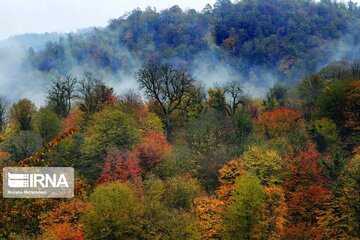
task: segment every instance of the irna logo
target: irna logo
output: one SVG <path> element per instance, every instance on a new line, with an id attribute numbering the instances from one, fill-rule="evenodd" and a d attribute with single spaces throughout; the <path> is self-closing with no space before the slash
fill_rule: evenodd
<path id="1" fill-rule="evenodd" d="M 28 188 L 39 187 L 45 188 L 52 187 L 69 187 L 69 185 L 64 174 L 58 174 L 60 175 L 54 174 L 17 174 L 13 174 L 9 172 L 8 173 L 8 186 L 12 188 L 25 188 L 30 187 Z"/>
<path id="2" fill-rule="evenodd" d="M 74 169 L 70 167 L 7 167 L 3 169 L 3 197 L 6 198 L 72 198 L 74 195 Z"/>

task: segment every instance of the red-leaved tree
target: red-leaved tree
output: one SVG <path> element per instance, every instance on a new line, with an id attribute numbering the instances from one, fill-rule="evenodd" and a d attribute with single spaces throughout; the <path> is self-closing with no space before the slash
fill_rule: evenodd
<path id="1" fill-rule="evenodd" d="M 309 229 L 316 224 L 317 218 L 317 213 L 324 205 L 330 195 L 330 191 L 325 187 L 325 180 L 321 173 L 320 162 L 321 156 L 316 150 L 314 144 L 309 144 L 307 149 L 304 151 L 300 151 L 295 154 L 289 154 L 285 157 L 286 161 L 287 174 L 286 179 L 287 179 L 284 183 L 284 188 L 286 192 L 285 196 L 287 196 L 287 203 L 291 220 L 294 227 L 297 223 L 300 226 L 309 226 L 303 229 Z"/>
<path id="2" fill-rule="evenodd" d="M 98 183 L 105 183 L 115 181 L 119 181 L 124 182 L 129 181 L 136 182 L 141 180 L 141 176 L 142 170 L 139 164 L 139 160 L 134 152 L 115 151 L 109 153 L 106 157 L 104 162 L 104 166 L 101 173 Z"/>
<path id="3" fill-rule="evenodd" d="M 164 155 L 165 155 L 171 151 L 171 146 L 164 135 L 155 131 L 148 131 L 145 135 L 142 142 L 135 150 L 135 152 L 140 161 L 140 165 L 143 169 L 144 171 L 148 171 L 155 167 L 160 161 Z"/>

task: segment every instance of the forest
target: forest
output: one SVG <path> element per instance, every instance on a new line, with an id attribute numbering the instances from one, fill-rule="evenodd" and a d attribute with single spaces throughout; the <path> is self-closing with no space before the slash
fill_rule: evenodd
<path id="1" fill-rule="evenodd" d="M 150 8 L 144 11 L 137 9 L 125 16 L 112 20 L 107 27 L 61 37 L 59 41 L 50 41 L 42 48 L 29 48 L 24 64 L 50 76 L 41 93 L 47 100 L 40 106 L 26 97 L 10 103 L 6 95 L 0 96 L 0 167 L 73 167 L 75 171 L 75 196 L 69 199 L 33 198 L 0 198 L 0 239 L 21 240 L 173 239 L 180 240 L 194 239 L 287 240 L 360 239 L 360 59 L 356 58 L 358 51 L 360 8 L 351 1 L 347 4 L 329 0 L 275 0 L 271 1 L 245 0 L 235 2 L 220 0 L 213 6 L 207 5 L 203 11 L 183 10 L 176 6 L 159 12 Z M 193 73 L 199 53 L 209 58 L 209 63 L 227 62 L 240 73 L 228 81 L 219 78 L 218 84 L 204 85 L 207 79 L 198 79 Z M 244 86 L 253 66 L 276 73 L 277 81 L 268 88 L 264 97 L 255 97 Z M 117 93 L 97 71 L 113 74 L 119 71 L 131 73 L 133 69 L 137 88 Z M 352 46 L 337 59 L 333 55 L 344 42 Z M 71 71 L 80 66 L 84 72 Z"/>
<path id="2" fill-rule="evenodd" d="M 22 99 L 7 108 L 3 98 L 0 105 L 1 123 L 0 162 L 2 166 L 73 166 L 76 172 L 74 199 L 1 199 L 0 236 L 4 239 L 359 239 L 360 235 L 360 121 L 360 61 L 344 62 L 329 65 L 317 73 L 307 76 L 291 89 L 279 84 L 268 90 L 265 100 L 248 98 L 240 82 L 235 80 L 224 85 L 205 90 L 190 74 L 169 64 L 147 63 L 137 72 L 137 80 L 146 97 L 146 102 L 133 90 L 119 96 L 101 81 L 88 74 L 78 78 L 71 76 L 59 76 L 53 79 L 52 84 L 46 91 L 47 105 L 38 109 L 29 99 Z"/>
<path id="3" fill-rule="evenodd" d="M 234 2 L 227 0 L 219 0 L 213 6 L 208 5 L 200 12 L 191 9 L 185 10 L 175 6 L 160 12 L 150 7 L 144 10 L 136 9 L 120 18 L 111 20 L 108 26 L 104 28 L 94 28 L 79 34 L 73 33 L 60 37 L 59 41 L 48 42 L 43 50 L 37 51 L 31 48 L 28 52 L 27 64 L 43 72 L 56 71 L 65 75 L 75 67 L 79 65 L 88 71 L 95 68 L 108 73 L 113 73 L 119 71 L 130 71 L 137 66 L 137 60 L 154 60 L 180 67 L 192 65 L 198 66 L 200 59 L 206 58 L 210 65 L 225 61 L 247 78 L 254 67 L 259 67 L 264 71 L 269 71 L 276 75 L 279 80 L 286 82 L 297 82 L 300 78 L 317 71 L 323 66 L 335 60 L 352 60 L 360 54 L 359 48 L 360 30 L 359 32 L 360 9 L 357 4 L 351 1 L 347 4 L 330 0 L 322 0 L 318 2 L 310 0 L 274 0 L 270 1 L 254 0 L 246 0 Z"/>

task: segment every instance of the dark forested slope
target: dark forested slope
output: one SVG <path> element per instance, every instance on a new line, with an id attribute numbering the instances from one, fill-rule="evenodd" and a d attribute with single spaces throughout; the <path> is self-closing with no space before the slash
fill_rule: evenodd
<path id="1" fill-rule="evenodd" d="M 219 0 L 212 6 L 208 5 L 200 12 L 193 10 L 183 10 L 176 6 L 159 12 L 150 8 L 144 10 L 136 9 L 127 15 L 110 21 L 109 25 L 105 28 L 92 30 L 83 34 L 71 34 L 57 42 L 49 42 L 44 50 L 39 52 L 30 51 L 30 60 L 34 67 L 45 72 L 55 69 L 62 73 L 67 73 L 76 63 L 91 70 L 95 66 L 110 72 L 129 70 L 140 60 L 155 59 L 183 66 L 193 66 L 201 57 L 211 64 L 216 64 L 220 61 L 229 65 L 247 77 L 250 69 L 255 66 L 267 71 L 274 73 L 281 79 L 297 80 L 308 73 L 316 71 L 323 65 L 335 60 L 350 60 L 355 58 L 359 50 L 356 46 L 359 40 L 359 26 L 360 9 L 352 2 L 347 4 L 326 0 L 317 2 L 310 0 L 245 0 L 234 3 L 228 0 Z"/>

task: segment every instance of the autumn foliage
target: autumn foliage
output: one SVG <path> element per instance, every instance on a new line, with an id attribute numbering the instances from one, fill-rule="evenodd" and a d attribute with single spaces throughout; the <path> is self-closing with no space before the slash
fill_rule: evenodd
<path id="1" fill-rule="evenodd" d="M 137 182 L 141 181 L 141 174 L 151 170 L 160 162 L 163 157 L 171 151 L 171 146 L 166 139 L 164 135 L 154 131 L 148 131 L 142 139 L 142 142 L 131 151 L 124 151 L 118 150 L 109 152 L 105 158 L 100 178 L 96 183 L 103 183 L 115 181 L 128 182 L 126 181 Z"/>
<path id="2" fill-rule="evenodd" d="M 235 188 L 235 184 L 237 176 L 238 177 L 246 172 L 243 167 L 241 162 L 237 159 L 233 159 L 235 160 L 231 160 L 222 167 L 219 171 L 219 181 L 221 184 L 217 191 L 216 192 L 218 196 L 228 202 L 231 195 L 231 193 Z"/>
<path id="3" fill-rule="evenodd" d="M 286 227 L 288 224 L 288 209 L 285 196 L 285 192 L 281 186 L 272 185 L 264 188 L 265 201 L 262 209 L 263 219 L 261 229 L 262 235 L 266 239 L 272 240 L 283 239 L 284 237 Z"/>
<path id="4" fill-rule="evenodd" d="M 300 128 L 303 123 L 304 125 L 304 120 L 301 116 L 300 112 L 287 108 L 283 107 L 282 108 L 278 108 L 272 111 L 264 112 L 258 117 L 257 123 L 260 128 L 265 135 L 269 138 L 279 137 L 286 136 L 295 132 Z"/>
<path id="5" fill-rule="evenodd" d="M 360 106 L 360 80 L 356 80 L 358 81 L 353 81 L 349 84 L 348 88 L 348 92 L 346 96 L 346 103 L 344 107 L 345 125 L 345 126 L 360 132 L 360 110 L 359 112 Z"/>
<path id="6" fill-rule="evenodd" d="M 77 127 L 81 119 L 83 119 L 83 117 L 84 113 L 78 108 L 77 108 L 72 111 L 71 111 L 67 117 L 63 119 L 62 124 L 62 132 L 66 132 L 70 129 Z"/>
<path id="7" fill-rule="evenodd" d="M 135 154 L 136 153 L 130 152 L 115 151 L 109 153 L 106 157 L 104 161 L 104 165 L 102 170 L 100 180 L 99 178 L 98 183 L 103 183 L 115 181 L 119 181 L 124 182 L 129 181 L 133 181 L 138 182 L 141 178 L 141 174 L 142 170 L 139 164 L 139 160 Z"/>
<path id="8" fill-rule="evenodd" d="M 87 202 L 79 199 L 75 199 L 70 201 L 66 201 L 60 204 L 54 211 L 50 212 L 48 216 L 42 220 L 40 225 L 42 233 L 42 239 L 59 240 L 80 240 L 84 239 L 82 232 L 83 226 L 80 222 L 80 218 L 87 206 Z"/>
<path id="9" fill-rule="evenodd" d="M 326 187 L 326 183 L 320 167 L 320 162 L 321 156 L 316 150 L 314 144 L 310 144 L 307 150 L 301 151 L 294 156 L 286 155 L 287 167 L 287 174 L 286 179 L 288 180 L 284 182 L 284 187 L 286 192 L 288 208 L 289 208 L 289 213 L 294 223 L 299 223 L 306 222 L 312 224 L 316 222 L 316 209 L 320 209 L 323 204 L 327 201 L 330 193 Z"/>
<path id="10" fill-rule="evenodd" d="M 164 135 L 155 131 L 148 131 L 143 138 L 143 139 L 142 143 L 138 146 L 137 146 L 135 150 L 136 154 L 139 158 L 141 167 L 146 171 L 147 171 L 155 167 L 159 162 L 163 156 L 171 151 L 171 146 Z"/>
<path id="11" fill-rule="evenodd" d="M 144 102 L 137 94 L 131 92 L 121 96 L 115 96 L 110 88 L 100 87 L 111 92 L 110 98 L 100 94 L 101 105 L 90 97 L 70 105 L 68 115 L 60 116 L 47 106 L 38 111 L 28 99 L 13 105 L 10 122 L 0 128 L 0 167 L 7 167 L 73 167 L 76 174 L 73 199 L 0 199 L 0 239 L 80 240 L 85 239 L 206 239 L 285 240 L 360 239 L 360 194 L 359 99 L 359 81 L 321 79 L 324 73 L 302 83 L 297 90 L 305 92 L 290 96 L 285 86 L 278 85 L 270 90 L 265 101 L 247 98 L 239 84 L 232 88 L 219 86 L 207 92 L 191 80 L 189 87 L 179 99 L 174 91 L 182 91 L 179 80 L 189 80 L 176 71 L 175 75 L 170 72 L 174 69 L 164 66 L 156 71 L 143 72 L 144 81 L 150 76 L 152 84 L 162 84 L 161 95 L 165 97 L 153 103 L 154 92 L 147 89 L 148 102 Z M 234 42 L 231 35 L 225 44 L 230 48 Z M 165 112 L 171 101 L 172 111 Z M 171 85 L 167 81 L 169 77 L 174 78 Z M 4 183 L 0 182 L 0 193 Z M 150 87 L 144 82 L 143 88 Z M 32 115 L 37 116 L 32 123 Z M 360 61 L 358 68 L 360 77 Z"/>
<path id="12" fill-rule="evenodd" d="M 225 206 L 224 202 L 220 200 L 213 196 L 211 197 L 206 196 L 202 196 L 194 199 L 195 206 L 195 210 L 198 215 L 199 219 L 199 224 L 201 231 L 201 235 L 202 239 L 216 239 L 220 238 L 224 230 L 223 228 L 222 215 Z"/>

